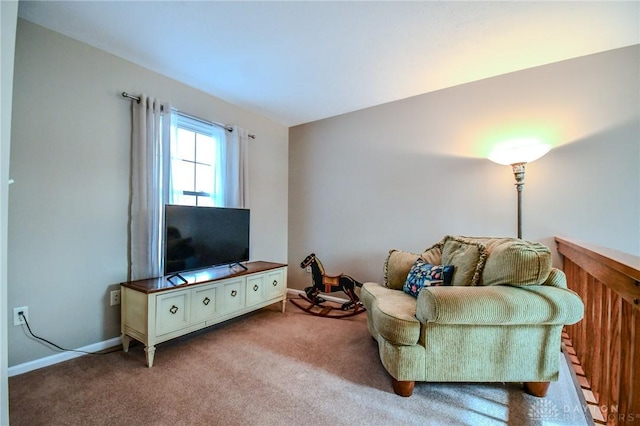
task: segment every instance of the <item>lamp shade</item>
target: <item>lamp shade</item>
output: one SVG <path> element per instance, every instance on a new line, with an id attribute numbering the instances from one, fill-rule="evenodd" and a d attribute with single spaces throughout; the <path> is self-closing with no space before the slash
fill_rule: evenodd
<path id="1" fill-rule="evenodd" d="M 488 158 L 492 161 L 504 165 L 508 165 L 531 162 L 543 156 L 551 149 L 550 145 L 542 143 L 537 139 L 529 138 L 513 140 L 497 145 L 489 155 Z"/>

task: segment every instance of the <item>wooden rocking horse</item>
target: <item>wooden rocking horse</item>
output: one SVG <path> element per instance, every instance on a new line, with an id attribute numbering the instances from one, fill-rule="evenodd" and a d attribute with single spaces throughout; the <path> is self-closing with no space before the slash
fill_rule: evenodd
<path id="1" fill-rule="evenodd" d="M 366 311 L 355 292 L 355 286 L 360 287 L 363 285 L 348 275 L 342 274 L 335 276 L 329 276 L 325 274 L 325 268 L 313 252 L 303 260 L 300 265 L 301 268 L 311 267 L 313 285 L 304 289 L 306 297 L 302 295 L 298 296 L 309 304 L 306 306 L 297 303 L 295 299 L 289 299 L 293 304 L 304 311 L 313 315 L 334 318 L 342 318 L 356 315 Z M 332 293 L 334 292 L 343 291 L 350 300 L 339 306 L 342 313 L 337 314 L 333 312 L 335 308 L 329 305 L 329 302 L 320 296 L 320 293 Z"/>

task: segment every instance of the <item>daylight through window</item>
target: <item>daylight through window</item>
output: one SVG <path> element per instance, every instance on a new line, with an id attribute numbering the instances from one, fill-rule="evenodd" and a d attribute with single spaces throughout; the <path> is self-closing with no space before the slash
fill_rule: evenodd
<path id="1" fill-rule="evenodd" d="M 172 204 L 199 206 L 219 206 L 222 198 L 221 166 L 222 160 L 222 149 L 224 134 L 224 130 L 205 122 L 188 117 L 179 113 L 175 113 L 174 121 L 175 127 L 172 132 L 171 151 L 171 188 Z"/>

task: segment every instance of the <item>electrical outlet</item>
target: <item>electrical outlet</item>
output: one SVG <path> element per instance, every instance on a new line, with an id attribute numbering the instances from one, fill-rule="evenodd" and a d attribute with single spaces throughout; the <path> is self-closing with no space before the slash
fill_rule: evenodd
<path id="1" fill-rule="evenodd" d="M 110 305 L 112 306 L 116 305 L 120 305 L 121 301 L 120 299 L 121 295 L 121 290 L 114 290 L 110 292 Z"/>
<path id="2" fill-rule="evenodd" d="M 23 307 L 14 308 L 13 313 L 13 322 L 14 326 L 18 326 L 24 324 L 26 324 L 25 319 L 29 319 L 28 311 L 28 307 L 25 306 Z M 19 315 L 21 312 L 24 316 L 24 318 L 20 315 Z"/>
<path id="3" fill-rule="evenodd" d="M 309 273 L 313 272 L 311 270 L 311 266 L 307 266 L 306 268 L 306 272 Z"/>

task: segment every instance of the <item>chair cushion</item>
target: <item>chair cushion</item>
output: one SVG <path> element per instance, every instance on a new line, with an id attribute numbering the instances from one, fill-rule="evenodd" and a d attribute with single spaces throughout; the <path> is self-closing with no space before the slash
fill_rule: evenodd
<path id="1" fill-rule="evenodd" d="M 552 266 L 551 252 L 548 247 L 540 243 L 513 238 L 497 238 L 488 237 L 484 238 L 465 238 L 465 240 L 482 244 L 485 248 L 487 255 L 478 285 L 502 285 L 506 284 L 519 286 L 528 285 L 539 285 L 544 283 L 549 276 Z"/>
<path id="2" fill-rule="evenodd" d="M 363 283 L 361 291 L 361 298 L 373 323 L 376 332 L 386 340 L 395 345 L 416 345 L 420 336 L 420 323 L 416 317 L 416 299 L 400 290 L 394 290 L 372 282 Z"/>

